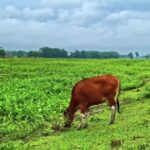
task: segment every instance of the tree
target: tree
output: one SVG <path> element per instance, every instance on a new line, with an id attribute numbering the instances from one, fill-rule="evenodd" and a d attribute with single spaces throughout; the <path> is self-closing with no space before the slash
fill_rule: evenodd
<path id="1" fill-rule="evenodd" d="M 86 58 L 86 53 L 83 49 L 81 52 L 83 58 Z"/>
<path id="2" fill-rule="evenodd" d="M 113 51 L 110 51 L 106 52 L 101 52 L 100 56 L 102 57 L 100 58 L 119 58 L 120 56 L 121 55 L 117 52 Z"/>
<path id="3" fill-rule="evenodd" d="M 150 59 L 150 54 L 148 54 L 146 55 L 145 56 L 146 59 Z"/>
<path id="4" fill-rule="evenodd" d="M 75 58 L 119 58 L 120 56 L 121 55 L 117 52 L 113 51 L 104 52 L 96 51 L 80 51 L 76 50 L 76 51 L 71 53 L 70 57 Z"/>
<path id="5" fill-rule="evenodd" d="M 81 52 L 77 50 L 74 50 L 76 51 L 71 53 L 70 57 L 75 58 L 84 58 L 82 56 L 82 52 Z"/>
<path id="6" fill-rule="evenodd" d="M 21 50 L 17 51 L 17 57 L 24 57 L 28 54 L 24 51 Z"/>
<path id="7" fill-rule="evenodd" d="M 27 57 L 28 53 L 28 52 L 21 50 L 17 51 L 11 50 L 13 51 L 6 51 L 6 56 L 9 57 L 19 57 L 19 58 L 23 57 Z"/>
<path id="8" fill-rule="evenodd" d="M 139 53 L 137 52 L 135 52 L 136 58 L 139 57 Z"/>
<path id="9" fill-rule="evenodd" d="M 29 51 L 27 55 L 29 57 L 40 57 L 41 55 L 41 53 L 37 51 Z"/>
<path id="10" fill-rule="evenodd" d="M 134 57 L 132 52 L 131 51 L 128 55 L 129 58 L 133 59 Z"/>
<path id="11" fill-rule="evenodd" d="M 41 52 L 41 56 L 45 58 L 64 58 L 68 57 L 67 54 L 67 52 L 63 49 L 55 48 L 43 47 L 39 49 L 39 52 Z"/>
<path id="12" fill-rule="evenodd" d="M 0 57 L 5 57 L 6 54 L 4 49 L 1 47 L 0 48 Z"/>

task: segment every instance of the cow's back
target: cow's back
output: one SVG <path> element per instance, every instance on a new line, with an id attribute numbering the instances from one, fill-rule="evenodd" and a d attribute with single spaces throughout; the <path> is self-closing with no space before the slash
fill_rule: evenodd
<path id="1" fill-rule="evenodd" d="M 73 99 L 74 99 L 80 103 L 88 103 L 90 105 L 102 103 L 104 99 L 110 96 L 112 95 L 110 94 L 115 94 L 116 91 L 119 85 L 119 82 L 117 78 L 111 75 L 103 75 L 105 76 L 100 76 L 84 79 L 75 84 L 75 85 L 72 91 L 72 95 Z"/>

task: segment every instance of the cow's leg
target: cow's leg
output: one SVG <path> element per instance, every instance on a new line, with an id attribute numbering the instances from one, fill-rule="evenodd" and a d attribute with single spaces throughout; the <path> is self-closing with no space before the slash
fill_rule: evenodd
<path id="1" fill-rule="evenodd" d="M 80 120 L 81 118 L 80 123 L 78 126 L 78 129 L 82 128 L 86 128 L 88 125 L 88 118 L 89 112 L 88 111 L 87 104 L 81 104 L 80 106 L 81 116 Z"/>
<path id="2" fill-rule="evenodd" d="M 116 103 L 114 99 L 115 98 L 112 98 L 108 99 L 108 102 L 111 109 L 111 116 L 109 124 L 113 124 L 115 119 L 116 109 Z"/>

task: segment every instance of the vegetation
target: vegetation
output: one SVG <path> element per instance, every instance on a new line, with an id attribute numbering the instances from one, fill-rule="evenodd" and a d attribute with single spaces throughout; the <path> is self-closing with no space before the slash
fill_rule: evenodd
<path id="1" fill-rule="evenodd" d="M 150 150 L 150 107 L 149 103 L 150 99 L 150 60 L 129 60 L 113 59 L 109 60 L 73 59 L 33 59 L 25 58 L 17 59 L 13 58 L 5 59 L 0 59 L 0 141 L 0 149 L 18 149 L 23 150 L 28 149 L 43 150 L 50 149 L 55 150 L 62 149 L 66 150 L 71 149 L 82 149 L 87 150 L 91 149 L 98 150 L 116 149 L 143 150 Z M 62 115 L 70 100 L 70 95 L 72 87 L 78 80 L 93 76 L 102 75 L 105 74 L 113 74 L 119 77 L 121 81 L 121 93 L 119 98 L 121 105 L 121 114 L 116 114 L 116 120 L 114 125 L 108 126 L 108 122 L 110 115 L 110 110 L 106 104 L 100 105 L 101 112 L 90 116 L 89 119 L 89 126 L 87 129 L 77 130 L 77 125 L 79 122 L 79 117 L 78 112 L 72 128 L 67 130 L 62 130 L 63 122 L 63 117 Z M 97 106 L 92 109 L 97 110 Z"/>
<path id="2" fill-rule="evenodd" d="M 128 58 L 133 59 L 134 57 L 133 53 L 131 51 L 128 55 L 124 55 L 117 53 L 119 52 L 113 51 L 96 51 L 92 50 L 88 51 L 83 50 L 81 51 L 77 50 L 70 52 L 69 52 L 64 49 L 57 48 L 43 47 L 38 50 L 25 51 L 21 50 L 17 51 L 10 51 L 4 50 L 4 49 L 0 47 L 0 57 L 4 57 L 6 56 L 7 58 L 12 57 L 22 58 L 23 57 L 38 58 L 42 57 L 40 58 L 96 58 L 103 59 L 108 58 L 106 59 L 115 58 Z M 144 56 L 140 56 L 138 52 L 135 52 L 135 58 L 144 58 L 149 59 L 149 56 L 150 54 L 148 54 Z"/>
<path id="3" fill-rule="evenodd" d="M 149 59 L 150 58 L 150 54 L 148 54 L 144 56 L 146 57 L 144 58 Z"/>
<path id="4" fill-rule="evenodd" d="M 1 46 L 0 49 L 0 57 L 5 57 L 5 51 Z"/>
<path id="5" fill-rule="evenodd" d="M 132 52 L 131 51 L 128 55 L 129 58 L 133 59 L 134 57 Z"/>
<path id="6" fill-rule="evenodd" d="M 120 56 L 120 54 L 114 51 L 105 52 L 93 51 L 83 51 L 85 50 L 81 51 L 76 50 L 76 51 L 71 53 L 70 57 L 73 58 L 119 58 Z"/>
<path id="7" fill-rule="evenodd" d="M 135 52 L 136 57 L 139 57 L 139 53 L 137 52 Z"/>
<path id="8" fill-rule="evenodd" d="M 38 50 L 40 51 L 28 51 L 30 52 L 22 51 L 7 51 L 7 56 L 10 57 L 15 57 L 13 56 L 20 57 L 34 57 L 51 58 L 119 58 L 120 56 L 120 54 L 114 51 L 105 52 L 93 51 L 83 51 L 85 50 L 79 51 L 77 50 L 73 52 L 68 53 L 66 50 L 57 48 L 55 48 L 43 47 Z"/>

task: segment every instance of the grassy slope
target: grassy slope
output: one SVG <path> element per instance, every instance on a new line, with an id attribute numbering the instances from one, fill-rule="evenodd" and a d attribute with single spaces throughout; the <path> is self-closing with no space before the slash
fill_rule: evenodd
<path id="1" fill-rule="evenodd" d="M 29 124 L 20 122 L 20 127 L 31 130 L 29 133 L 25 130 L 25 134 L 21 134 L 20 128 L 16 130 L 18 126 L 14 124 L 13 129 L 4 123 L 0 128 L 2 133 L 4 132 L 4 128 L 9 134 L 2 136 L 1 148 L 4 149 L 55 149 L 105 149 L 110 149 L 114 148 L 119 149 L 150 149 L 150 101 L 149 103 L 150 98 L 149 93 L 150 93 L 149 84 L 150 70 L 149 68 L 150 62 L 145 60 L 71 60 L 46 60 L 40 59 L 32 60 L 15 59 L 17 60 L 0 60 L 1 76 L 1 84 L 7 83 L 8 89 L 3 86 L 2 90 L 9 100 L 10 97 L 14 96 L 14 102 L 19 99 L 24 100 L 27 104 L 26 110 L 29 115 L 30 119 L 40 120 L 43 114 L 48 116 L 54 112 L 61 112 L 68 104 L 70 94 L 70 90 L 73 84 L 80 79 L 86 77 L 109 73 L 117 75 L 121 79 L 122 85 L 122 89 L 120 97 L 121 105 L 121 114 L 116 114 L 116 121 L 114 125 L 108 126 L 108 121 L 110 117 L 110 110 L 105 104 L 101 105 L 103 112 L 89 116 L 89 128 L 77 131 L 76 127 L 80 120 L 76 119 L 72 128 L 67 131 L 51 131 L 50 122 L 47 122 L 46 130 L 43 132 L 43 126 L 36 128 L 35 133 L 32 126 L 27 127 Z M 27 103 L 27 99 L 32 99 L 33 94 L 35 99 L 40 100 L 32 106 L 32 102 Z M 14 136 L 9 130 L 14 132 L 18 130 L 20 134 Z M 51 89 L 53 95 L 46 93 L 47 89 Z M 40 101 L 47 99 L 46 105 Z M 50 86 L 51 81 L 53 81 L 54 88 Z M 20 109 L 20 114 L 18 116 L 22 113 L 24 113 L 24 110 Z M 24 91 L 19 91 L 21 87 Z M 48 107 L 47 105 L 52 105 L 52 107 Z M 2 102 L 1 106 L 5 107 Z M 10 88 L 13 84 L 14 88 Z M 50 100 L 54 100 L 53 104 Z M 29 96 L 24 94 L 29 93 Z M 28 107 L 31 103 L 30 109 Z M 15 116 L 12 112 L 13 118 Z M 41 112 L 41 116 L 39 117 L 40 112 Z M 50 80 L 52 76 L 53 80 Z M 61 75 L 62 82 L 60 79 Z M 37 109 L 42 106 L 44 107 Z M 11 106 L 8 102 L 7 104 Z"/>
<path id="2" fill-rule="evenodd" d="M 76 128 L 76 122 L 74 126 L 74 127 L 69 130 L 65 132 L 56 132 L 54 135 L 37 139 L 34 141 L 30 142 L 30 146 L 34 149 L 70 149 L 90 149 L 95 150 L 100 149 L 98 150 L 106 149 L 106 150 L 114 148 L 119 149 L 129 149 L 133 150 L 137 149 L 142 150 L 146 149 L 149 150 L 150 148 L 150 103 L 148 99 L 143 99 L 136 101 L 129 101 L 129 99 L 122 101 L 121 102 L 121 114 L 117 114 L 116 119 L 116 121 L 114 125 L 108 126 L 108 120 L 110 116 L 110 111 L 104 104 L 102 108 L 104 110 L 103 113 L 98 114 L 89 117 L 89 126 L 87 129 L 79 130 L 79 132 Z M 137 98 L 138 96 L 137 91 L 133 91 L 131 92 L 127 92 L 126 95 L 133 95 Z M 143 88 L 142 89 L 141 87 L 139 92 L 142 92 Z"/>

